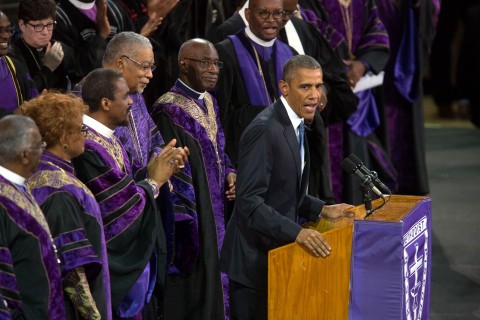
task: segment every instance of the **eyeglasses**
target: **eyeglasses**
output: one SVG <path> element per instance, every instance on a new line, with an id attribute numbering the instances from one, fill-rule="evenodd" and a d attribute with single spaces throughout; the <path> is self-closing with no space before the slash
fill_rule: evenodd
<path id="1" fill-rule="evenodd" d="M 29 147 L 29 149 L 41 149 L 43 151 L 46 149 L 47 145 L 48 144 L 44 141 L 42 141 L 40 145 Z"/>
<path id="2" fill-rule="evenodd" d="M 259 10 L 258 9 L 257 14 L 260 18 L 265 20 L 269 18 L 270 16 L 270 15 L 275 19 L 281 19 L 284 13 L 284 11 L 282 10 L 273 11 L 265 10 Z"/>
<path id="3" fill-rule="evenodd" d="M 153 72 L 156 68 L 157 67 L 155 63 L 149 64 L 143 64 L 125 55 L 122 55 L 122 57 L 124 57 L 133 62 L 141 69 L 146 73 L 149 71 L 151 71 Z"/>
<path id="4" fill-rule="evenodd" d="M 298 10 L 288 11 L 290 10 L 284 10 L 284 14 L 283 14 L 286 18 L 287 16 L 290 17 L 293 15 L 296 15 L 298 12 Z"/>
<path id="5" fill-rule="evenodd" d="M 182 58 L 184 59 L 194 61 L 199 63 L 202 68 L 206 69 L 210 68 L 210 66 L 214 65 L 217 69 L 221 69 L 223 66 L 223 62 L 221 61 L 200 60 L 197 59 L 187 58 Z"/>
<path id="6" fill-rule="evenodd" d="M 80 132 L 82 136 L 86 137 L 88 133 L 88 127 L 86 125 L 82 125 Z"/>
<path id="7" fill-rule="evenodd" d="M 6 28 L 0 28 L 0 34 L 5 33 L 10 34 L 8 35 L 13 35 L 15 31 L 15 28 L 11 26 L 10 26 Z"/>
<path id="8" fill-rule="evenodd" d="M 57 22 L 55 21 L 51 22 L 53 23 L 43 24 L 32 24 L 28 22 L 27 24 L 33 27 L 34 31 L 37 32 L 42 32 L 45 28 L 49 31 L 52 31 L 55 27 Z"/>

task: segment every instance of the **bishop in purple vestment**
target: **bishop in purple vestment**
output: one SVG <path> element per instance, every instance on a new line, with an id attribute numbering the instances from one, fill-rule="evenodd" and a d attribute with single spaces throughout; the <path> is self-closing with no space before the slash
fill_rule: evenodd
<path id="1" fill-rule="evenodd" d="M 225 141 L 218 114 L 218 106 L 215 98 L 207 92 L 215 87 L 222 62 L 219 61 L 217 52 L 211 43 L 202 39 L 192 39 L 183 44 L 179 53 L 179 78 L 170 91 L 159 98 L 152 108 L 152 115 L 163 136 L 168 139 L 176 139 L 181 146 L 187 146 L 190 151 L 189 161 L 183 169 L 172 178 L 174 207 L 176 220 L 175 229 L 175 258 L 170 265 L 165 294 L 165 318 L 194 319 L 223 319 L 228 312 L 228 283 L 226 275 L 221 275 L 219 265 L 219 255 L 225 231 L 225 201 L 234 199 L 236 175 L 225 152 Z M 202 288 L 196 285 L 200 282 L 206 283 Z M 222 299 L 222 281 L 224 290 L 224 299 Z"/>

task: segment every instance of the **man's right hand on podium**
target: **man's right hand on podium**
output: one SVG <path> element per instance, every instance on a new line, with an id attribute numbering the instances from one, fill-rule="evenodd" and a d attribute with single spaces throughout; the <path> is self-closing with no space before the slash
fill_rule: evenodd
<path id="1" fill-rule="evenodd" d="M 331 248 L 327 242 L 319 232 L 315 230 L 302 228 L 296 238 L 296 242 L 305 247 L 316 257 L 322 256 L 320 257 L 326 257 L 330 254 Z"/>

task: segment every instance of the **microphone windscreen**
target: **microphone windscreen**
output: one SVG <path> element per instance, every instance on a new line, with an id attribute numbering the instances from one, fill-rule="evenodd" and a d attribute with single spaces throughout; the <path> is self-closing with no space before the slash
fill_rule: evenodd
<path id="1" fill-rule="evenodd" d="M 346 158 L 341 162 L 341 166 L 344 171 L 350 174 L 352 174 L 356 169 L 356 165 L 350 159 Z"/>
<path id="2" fill-rule="evenodd" d="M 360 158 L 359 158 L 354 154 L 350 154 L 348 158 L 349 159 L 355 164 L 363 164 Z"/>

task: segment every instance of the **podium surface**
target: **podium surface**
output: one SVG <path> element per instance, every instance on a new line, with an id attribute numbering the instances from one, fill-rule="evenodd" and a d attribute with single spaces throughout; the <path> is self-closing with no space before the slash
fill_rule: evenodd
<path id="1" fill-rule="evenodd" d="M 310 254 L 308 250 L 295 243 L 287 245 L 269 252 L 268 295 L 268 312 L 270 320 L 285 319 L 403 319 L 407 320 L 428 319 L 430 288 L 431 250 L 431 200 L 425 197 L 393 195 L 386 205 L 364 220 L 365 212 L 363 205 L 353 208 L 356 218 L 342 218 L 335 221 L 322 219 L 318 223 L 305 225 L 321 232 L 332 248 L 331 256 L 324 258 L 317 258 Z M 381 204 L 381 198 L 373 202 L 373 208 Z"/>

